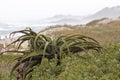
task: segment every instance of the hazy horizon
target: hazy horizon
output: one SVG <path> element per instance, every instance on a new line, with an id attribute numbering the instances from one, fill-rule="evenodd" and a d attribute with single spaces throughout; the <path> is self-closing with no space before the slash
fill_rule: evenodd
<path id="1" fill-rule="evenodd" d="M 42 20 L 42 19 L 51 17 L 57 15 L 66 15 L 81 16 L 93 14 L 102 9 L 106 7 L 108 7 L 119 6 L 120 4 L 120 0 L 88 0 L 90 1 L 86 0 L 19 0 L 21 1 L 15 0 L 0 0 L 0 22 L 13 23 L 13 24 L 16 23 L 16 24 L 23 23 L 23 24 L 27 22 L 28 21 Z"/>

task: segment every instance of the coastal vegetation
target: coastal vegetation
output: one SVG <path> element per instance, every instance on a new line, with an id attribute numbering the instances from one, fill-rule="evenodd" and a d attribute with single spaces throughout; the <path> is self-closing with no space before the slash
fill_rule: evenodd
<path id="1" fill-rule="evenodd" d="M 56 66 L 56 60 L 51 61 L 53 62 L 48 63 L 48 60 L 46 59 L 43 60 L 41 64 L 43 65 L 36 66 L 34 71 L 32 73 L 33 80 L 89 80 L 119 80 L 120 78 L 120 44 L 116 44 L 112 45 L 106 46 L 106 50 L 109 51 L 102 54 L 97 53 L 87 53 L 89 54 L 84 53 L 79 55 L 85 58 L 84 59 L 75 55 L 69 56 L 66 57 L 61 60 L 61 64 L 60 66 Z M 10 72 L 13 66 L 16 62 L 13 60 L 21 56 L 16 55 L 13 55 L 11 54 L 9 55 L 1 55 L 0 58 L 0 76 L 0 80 L 9 80 L 10 78 Z M 16 80 L 15 76 L 14 78 L 13 76 L 13 80 Z"/>
<path id="2" fill-rule="evenodd" d="M 97 20 L 97 22 L 88 25 L 85 25 L 88 27 L 83 27 L 83 25 L 72 26 L 70 25 L 69 24 L 70 28 L 66 27 L 60 30 L 58 26 L 57 28 L 54 27 L 53 31 L 49 32 L 49 27 L 45 30 L 42 31 L 37 33 L 30 28 L 23 30 L 13 32 L 11 35 L 13 34 L 22 33 L 22 35 L 9 45 L 6 47 L 8 47 L 14 44 L 16 48 L 16 50 L 10 51 L 6 51 L 7 54 L 1 55 L 0 56 L 0 80 L 10 80 L 8 79 L 16 80 L 16 78 L 19 80 L 119 80 L 120 78 L 120 35 L 119 37 L 120 31 L 120 25 L 119 20 L 110 22 L 106 24 L 101 24 L 99 25 L 96 23 L 101 20 Z M 28 48 L 22 51 L 19 49 L 21 49 L 21 45 L 27 41 L 28 43 Z M 23 54 L 21 55 L 13 55 L 14 52 L 21 53 Z M 46 30 L 49 33 L 47 33 L 43 35 L 43 34 Z M 50 27 L 51 30 L 53 28 L 51 27 Z"/>

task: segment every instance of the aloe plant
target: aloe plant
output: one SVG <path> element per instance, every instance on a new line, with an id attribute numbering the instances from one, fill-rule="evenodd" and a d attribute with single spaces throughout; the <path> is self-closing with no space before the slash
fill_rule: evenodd
<path id="1" fill-rule="evenodd" d="M 102 48 L 98 42 L 94 39 L 90 37 L 81 35 L 69 35 L 61 36 L 57 38 L 54 39 L 46 35 L 41 34 L 40 32 L 38 33 L 37 33 L 30 28 L 26 28 L 28 29 L 12 32 L 11 34 L 21 33 L 23 34 L 10 44 L 8 46 L 15 44 L 17 46 L 17 50 L 15 51 L 5 51 L 8 52 L 14 52 L 23 53 L 23 55 L 19 57 L 17 62 L 14 66 L 11 71 L 11 77 L 13 74 L 16 69 L 18 73 L 17 78 L 17 80 L 22 80 L 27 78 L 31 79 L 32 75 L 31 74 L 34 69 L 34 66 L 40 65 L 43 58 L 47 58 L 49 62 L 52 59 L 57 58 L 57 61 L 56 66 L 59 66 L 61 64 L 61 60 L 63 57 L 63 55 L 69 55 L 73 54 L 73 55 L 79 52 L 91 50 L 101 51 Z M 22 51 L 19 50 L 19 49 L 23 43 L 27 41 L 28 43 L 28 50 Z"/>

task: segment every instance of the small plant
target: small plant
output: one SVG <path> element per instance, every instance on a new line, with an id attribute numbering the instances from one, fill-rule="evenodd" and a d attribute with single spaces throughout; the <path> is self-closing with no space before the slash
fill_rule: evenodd
<path id="1" fill-rule="evenodd" d="M 17 71 L 18 75 L 17 73 L 17 80 L 29 79 L 28 80 L 32 79 L 32 74 L 31 74 L 35 67 L 35 66 L 40 65 L 43 59 L 45 58 L 49 61 L 56 58 L 57 61 L 56 66 L 62 65 L 61 64 L 61 60 L 64 56 L 68 56 L 73 54 L 73 55 L 79 52 L 91 50 L 101 51 L 102 48 L 97 41 L 90 37 L 85 36 L 81 35 L 69 35 L 61 36 L 55 39 L 52 38 L 48 36 L 44 35 L 43 34 L 34 32 L 31 28 L 26 28 L 28 29 L 13 32 L 10 34 L 22 33 L 22 35 L 17 39 L 7 46 L 7 47 L 14 44 L 17 46 L 17 50 L 15 51 L 5 51 L 8 52 L 14 52 L 23 53 L 23 55 L 16 59 L 18 60 L 11 71 L 11 76 Z M 28 50 L 22 51 L 19 50 L 19 49 L 24 42 L 28 41 Z"/>

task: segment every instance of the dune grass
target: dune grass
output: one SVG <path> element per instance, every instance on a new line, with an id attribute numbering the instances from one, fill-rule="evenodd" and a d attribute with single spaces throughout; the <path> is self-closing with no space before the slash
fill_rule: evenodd
<path id="1" fill-rule="evenodd" d="M 60 35 L 71 34 L 79 34 L 89 36 L 95 39 L 101 44 L 105 45 L 106 44 L 110 44 L 119 43 L 120 41 L 120 20 L 117 21 L 113 21 L 107 24 L 99 25 L 93 24 L 95 25 L 91 24 L 94 26 L 86 26 L 88 27 L 84 26 L 77 25 L 75 26 L 71 26 L 69 25 L 71 29 L 68 29 L 66 28 L 62 30 L 58 30 L 60 29 L 58 28 L 59 29 L 52 32 L 48 33 L 48 35 L 56 37 L 59 37 Z M 64 27 L 67 27 L 65 24 Z M 51 27 L 50 29 L 52 29 Z"/>
<path id="2" fill-rule="evenodd" d="M 15 63 L 15 62 L 14 58 L 15 60 L 18 56 L 19 55 L 7 54 L 5 55 L 0 55 L 0 80 L 9 80 L 10 78 L 10 72 L 12 68 Z"/>

